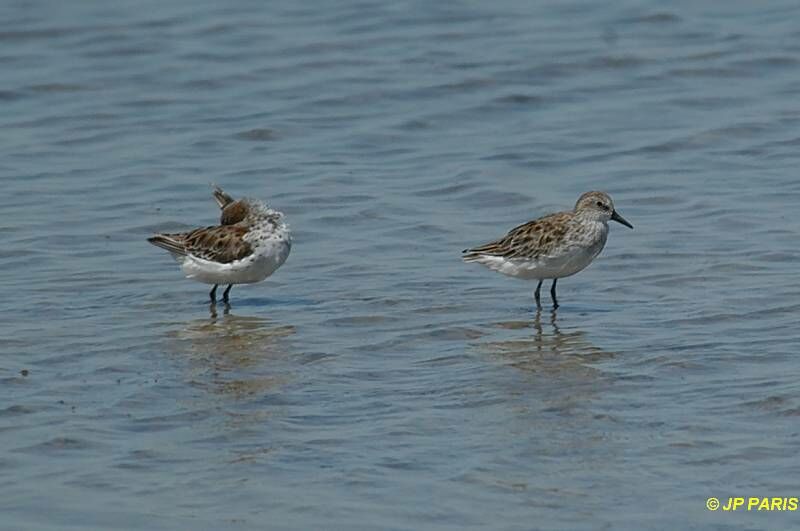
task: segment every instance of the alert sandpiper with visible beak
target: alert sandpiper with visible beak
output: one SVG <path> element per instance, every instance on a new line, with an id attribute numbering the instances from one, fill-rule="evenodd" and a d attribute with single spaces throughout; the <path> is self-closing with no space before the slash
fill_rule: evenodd
<path id="1" fill-rule="evenodd" d="M 538 284 L 534 292 L 537 308 L 541 309 L 540 290 L 544 280 L 552 279 L 551 293 L 554 309 L 559 307 L 556 295 L 557 279 L 570 276 L 586 268 L 603 249 L 609 232 L 608 221 L 613 220 L 632 229 L 632 225 L 616 212 L 612 200 L 606 193 L 594 191 L 585 193 L 578 199 L 573 210 L 547 215 L 513 228 L 503 237 L 493 242 L 463 251 L 463 261 L 468 262 L 477 262 L 491 269 L 512 277 L 528 280 L 537 280 Z"/>

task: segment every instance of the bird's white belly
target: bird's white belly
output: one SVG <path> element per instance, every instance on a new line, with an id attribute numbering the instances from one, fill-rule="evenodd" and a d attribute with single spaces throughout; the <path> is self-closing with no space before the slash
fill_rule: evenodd
<path id="1" fill-rule="evenodd" d="M 575 274 L 587 267 L 603 248 L 604 241 L 588 247 L 575 247 L 567 251 L 554 256 L 542 256 L 536 259 L 508 258 L 484 255 L 478 261 L 491 269 L 512 277 L 529 280 L 536 280 L 562 278 Z"/>
<path id="2" fill-rule="evenodd" d="M 181 267 L 187 278 L 209 284 L 240 284 L 260 282 L 274 273 L 287 259 L 292 245 L 287 239 L 273 242 L 257 252 L 251 257 L 225 264 L 208 261 L 191 255 L 184 257 Z"/>

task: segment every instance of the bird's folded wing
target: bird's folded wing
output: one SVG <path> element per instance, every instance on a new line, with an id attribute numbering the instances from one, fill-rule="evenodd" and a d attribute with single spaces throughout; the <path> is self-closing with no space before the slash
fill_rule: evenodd
<path id="1" fill-rule="evenodd" d="M 252 246 L 244 239 L 247 229 L 240 226 L 221 225 L 197 229 L 188 233 L 158 234 L 148 239 L 150 243 L 178 255 L 191 256 L 218 263 L 225 264 L 246 258 L 253 252 Z"/>
<path id="2" fill-rule="evenodd" d="M 237 225 L 224 225 L 198 229 L 185 235 L 184 244 L 187 254 L 218 263 L 230 263 L 248 257 L 253 251 L 252 246 L 244 239 L 247 229 Z"/>

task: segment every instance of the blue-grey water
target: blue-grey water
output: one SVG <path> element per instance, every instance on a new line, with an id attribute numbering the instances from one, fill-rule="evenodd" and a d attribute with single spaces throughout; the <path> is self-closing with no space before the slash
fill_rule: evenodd
<path id="1" fill-rule="evenodd" d="M 242 1 L 69 2 L 8 0 L 0 5 L 0 272 L 0 528 L 12 530 L 465 529 L 787 529 L 800 527 L 800 512 L 707 511 L 706 498 L 800 496 L 799 220 L 800 190 L 800 6 L 796 2 L 584 1 Z M 210 182 L 234 194 L 259 197 L 285 212 L 294 231 L 294 248 L 284 267 L 263 284 L 233 288 L 231 309 L 209 309 L 206 286 L 184 279 L 168 255 L 145 241 L 153 232 L 209 225 L 217 219 Z M 560 309 L 535 314 L 530 285 L 460 261 L 460 250 L 498 237 L 518 223 L 572 205 L 581 191 L 607 190 L 635 231 L 614 224 L 605 251 L 591 268 L 559 283 Z"/>

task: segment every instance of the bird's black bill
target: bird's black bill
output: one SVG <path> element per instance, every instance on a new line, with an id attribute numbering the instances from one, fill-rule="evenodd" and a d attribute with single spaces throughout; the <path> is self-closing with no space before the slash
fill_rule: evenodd
<path id="1" fill-rule="evenodd" d="M 634 228 L 632 224 L 631 224 L 621 216 L 615 211 L 613 211 L 610 219 L 626 226 L 632 229 Z"/>

